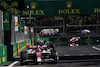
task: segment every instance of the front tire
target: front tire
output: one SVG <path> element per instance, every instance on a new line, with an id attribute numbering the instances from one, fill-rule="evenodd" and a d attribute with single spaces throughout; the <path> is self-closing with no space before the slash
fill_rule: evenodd
<path id="1" fill-rule="evenodd" d="M 51 54 L 52 59 L 54 59 L 53 63 L 56 64 L 58 63 L 56 52 L 57 51 L 53 50 L 52 49 Z"/>
<path id="2" fill-rule="evenodd" d="M 28 63 L 24 62 L 27 58 L 27 52 L 26 51 L 22 51 L 20 55 L 20 64 L 23 65 L 27 64 Z"/>

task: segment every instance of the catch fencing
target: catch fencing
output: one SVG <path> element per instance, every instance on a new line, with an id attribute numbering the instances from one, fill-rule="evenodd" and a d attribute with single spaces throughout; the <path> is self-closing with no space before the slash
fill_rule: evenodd
<path id="1" fill-rule="evenodd" d="M 100 25 L 99 24 L 97 25 L 68 25 L 64 26 L 66 25 L 62 26 L 36 26 L 34 27 L 34 31 L 35 33 L 39 33 L 42 29 L 59 29 L 59 33 L 57 35 L 53 36 L 48 36 L 51 37 L 71 37 L 75 36 L 84 37 L 91 36 L 89 37 L 94 36 L 92 37 L 100 36 Z M 82 31 L 86 29 L 90 31 L 90 34 L 84 34 L 80 31 Z"/>

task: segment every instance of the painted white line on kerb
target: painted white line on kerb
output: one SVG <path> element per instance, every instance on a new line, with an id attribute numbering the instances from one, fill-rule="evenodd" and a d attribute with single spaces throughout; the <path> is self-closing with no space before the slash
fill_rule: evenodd
<path id="1" fill-rule="evenodd" d="M 93 48 L 100 51 L 100 48 L 98 48 L 94 46 L 91 47 Z"/>
<path id="2" fill-rule="evenodd" d="M 14 62 L 8 66 L 6 67 L 11 67 L 18 63 L 20 61 L 16 61 Z"/>

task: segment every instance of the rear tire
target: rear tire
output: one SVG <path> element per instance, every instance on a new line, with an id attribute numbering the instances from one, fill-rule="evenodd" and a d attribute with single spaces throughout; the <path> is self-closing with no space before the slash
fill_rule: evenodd
<path id="1" fill-rule="evenodd" d="M 26 51 L 22 51 L 20 55 L 20 64 L 23 65 L 27 64 L 28 63 L 22 61 L 25 61 L 27 58 L 27 52 Z"/>
<path id="2" fill-rule="evenodd" d="M 38 66 L 37 57 L 37 56 L 35 55 L 33 60 L 36 66 L 37 64 Z"/>

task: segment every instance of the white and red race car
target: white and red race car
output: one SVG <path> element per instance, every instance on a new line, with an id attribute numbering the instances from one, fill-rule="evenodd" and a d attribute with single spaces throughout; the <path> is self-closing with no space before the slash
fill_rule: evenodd
<path id="1" fill-rule="evenodd" d="M 68 40 L 68 45 L 70 45 L 72 47 L 81 45 L 80 44 L 80 37 L 72 37 L 72 38 Z"/>
<path id="2" fill-rule="evenodd" d="M 40 36 L 44 37 L 57 35 L 59 33 L 59 29 L 42 29 L 39 33 Z"/>
<path id="3" fill-rule="evenodd" d="M 49 45 L 44 45 L 40 46 L 42 45 L 35 45 L 37 46 L 30 45 L 32 46 L 27 46 L 28 49 L 26 51 L 22 51 L 20 55 L 20 64 L 22 65 L 30 63 L 29 62 L 37 64 L 39 63 L 46 62 L 50 62 L 57 63 L 58 61 L 58 54 L 55 49 L 51 48 L 53 47 Z"/>

